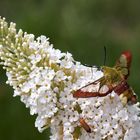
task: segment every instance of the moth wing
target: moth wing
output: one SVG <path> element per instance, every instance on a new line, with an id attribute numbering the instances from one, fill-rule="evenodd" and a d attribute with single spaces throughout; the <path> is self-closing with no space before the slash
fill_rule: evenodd
<path id="1" fill-rule="evenodd" d="M 84 86 L 78 90 L 73 93 L 73 97 L 78 98 L 82 98 L 97 97 L 98 95 L 98 89 L 99 85 L 98 87 L 99 84 L 99 80 L 97 80 Z"/>
<path id="2" fill-rule="evenodd" d="M 84 98 L 95 97 L 99 97 L 97 96 L 101 97 L 106 96 L 109 92 L 108 93 L 109 90 L 107 86 L 105 85 L 104 84 L 101 88 L 100 86 L 101 82 L 104 77 L 103 77 L 99 79 L 81 88 L 73 93 L 73 97 L 78 98 Z"/>
<path id="3" fill-rule="evenodd" d="M 132 59 L 132 55 L 130 51 L 126 51 L 122 53 L 120 57 L 116 63 L 115 67 L 120 71 L 121 71 L 121 72 L 125 79 L 127 79 L 129 75 L 130 71 L 130 68 Z"/>

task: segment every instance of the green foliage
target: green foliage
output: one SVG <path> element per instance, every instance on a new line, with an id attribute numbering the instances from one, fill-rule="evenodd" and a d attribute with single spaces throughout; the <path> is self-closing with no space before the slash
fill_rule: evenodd
<path id="1" fill-rule="evenodd" d="M 72 0 L 68 1 L 62 0 L 26 0 L 22 1 L 16 0 L 5 0 L 0 2 L 0 15 L 6 17 L 8 21 L 12 21 L 17 23 L 17 27 L 22 29 L 37 36 L 43 34 L 49 37 L 51 41 L 54 45 L 54 47 L 66 52 L 67 51 L 71 52 L 76 60 L 80 61 L 87 64 L 102 65 L 104 57 L 104 52 L 103 50 L 104 44 L 107 48 L 107 65 L 110 66 L 114 65 L 115 60 L 120 56 L 121 51 L 125 50 L 129 50 L 132 52 L 133 56 L 130 79 L 129 82 L 135 90 L 136 93 L 139 93 L 140 89 L 139 83 L 140 77 L 139 73 L 140 65 L 140 46 L 140 19 L 139 15 L 140 11 L 139 4 L 140 6 L 140 1 L 136 0 L 131 1 L 131 0 L 124 1 L 120 0 L 114 1 L 108 0 L 104 1 L 98 0 Z M 29 116 L 29 111 L 17 98 L 13 98 L 12 95 L 13 90 L 3 83 L 7 80 L 4 72 L 1 67 L 0 76 L 0 108 L 1 112 L 0 119 L 0 139 L 3 140 L 9 139 L 10 140 L 32 140 L 30 139 L 38 140 L 36 139 L 42 140 L 47 138 L 48 133 L 46 132 L 39 134 L 36 128 L 34 128 L 34 123 L 35 117 Z"/>

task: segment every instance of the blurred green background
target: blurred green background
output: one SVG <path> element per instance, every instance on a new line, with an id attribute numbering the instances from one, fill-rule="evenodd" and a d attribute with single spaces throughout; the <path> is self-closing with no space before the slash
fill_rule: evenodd
<path id="1" fill-rule="evenodd" d="M 17 23 L 17 28 L 20 28 L 29 33 L 32 33 L 38 36 L 43 34 L 50 38 L 51 43 L 53 43 L 55 48 L 60 49 L 65 52 L 68 51 L 72 53 L 75 59 L 84 63 L 92 65 L 103 65 L 104 56 L 104 52 L 103 47 L 106 46 L 107 48 L 107 66 L 113 66 L 115 61 L 123 50 L 130 50 L 133 55 L 133 60 L 131 70 L 131 74 L 129 80 L 130 85 L 134 88 L 136 93 L 140 95 L 140 50 L 140 0 L 119 0 L 115 1 L 109 0 L 68 0 L 70 1 L 62 0 L 17 0 L 0 0 L 0 15 L 6 17 L 8 22 L 12 21 Z M 34 123 L 36 116 L 29 116 L 29 109 L 26 109 L 23 103 L 21 103 L 19 97 L 13 98 L 12 96 L 13 92 L 12 88 L 5 84 L 6 78 L 4 70 L 0 67 L 0 136 L 0 140 L 45 140 L 49 139 L 49 130 L 44 132 L 40 134 L 36 128 L 34 127 Z"/>

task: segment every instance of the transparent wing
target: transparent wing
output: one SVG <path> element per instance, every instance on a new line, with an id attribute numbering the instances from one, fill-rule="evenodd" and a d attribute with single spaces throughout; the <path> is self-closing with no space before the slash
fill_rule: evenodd
<path id="1" fill-rule="evenodd" d="M 81 88 L 73 93 L 73 97 L 78 98 L 83 98 L 98 97 L 103 97 L 109 94 L 112 90 L 113 89 L 109 89 L 107 85 L 103 85 L 104 77 L 101 78 Z"/>

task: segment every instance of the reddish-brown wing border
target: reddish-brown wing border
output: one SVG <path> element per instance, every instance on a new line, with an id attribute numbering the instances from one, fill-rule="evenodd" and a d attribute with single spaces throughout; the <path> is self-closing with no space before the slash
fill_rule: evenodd
<path id="1" fill-rule="evenodd" d="M 106 93 L 94 92 L 83 91 L 82 89 L 83 89 L 91 85 L 95 85 L 99 83 L 104 77 L 104 76 L 99 79 L 95 81 L 84 86 L 78 90 L 73 93 L 73 97 L 76 98 L 84 98 L 97 97 L 103 97 L 109 94 L 112 90 L 113 89 L 108 90 Z"/>
<path id="2" fill-rule="evenodd" d="M 94 92 L 82 91 L 82 89 L 88 86 L 94 84 L 92 85 L 98 84 L 96 83 L 100 81 L 100 79 L 83 87 L 73 93 L 73 97 L 76 98 L 83 98 L 98 97 L 102 97 L 106 96 L 114 90 L 115 94 L 116 92 L 118 96 L 119 95 L 130 88 L 128 84 L 127 85 L 127 81 L 124 80 L 120 82 L 117 86 L 113 87 L 109 87 L 109 89 L 106 93 Z"/>

